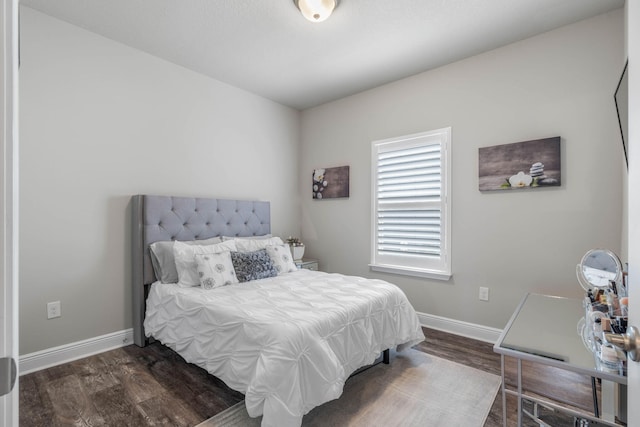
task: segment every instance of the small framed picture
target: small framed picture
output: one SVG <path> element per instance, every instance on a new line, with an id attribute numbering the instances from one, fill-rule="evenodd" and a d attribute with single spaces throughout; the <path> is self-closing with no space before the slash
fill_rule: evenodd
<path id="1" fill-rule="evenodd" d="M 316 200 L 338 198 L 349 198 L 349 166 L 317 169 L 313 170 L 312 187 L 312 197 Z"/>

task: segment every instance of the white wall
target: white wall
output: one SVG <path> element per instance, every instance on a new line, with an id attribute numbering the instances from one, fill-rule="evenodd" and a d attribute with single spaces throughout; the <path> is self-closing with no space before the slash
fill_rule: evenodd
<path id="1" fill-rule="evenodd" d="M 131 194 L 152 193 L 271 200 L 274 234 L 298 235 L 301 225 L 308 256 L 319 257 L 323 269 L 392 280 L 403 288 L 418 311 L 501 329 L 525 291 L 581 296 L 573 271 L 582 254 L 592 247 L 607 247 L 621 253 L 622 155 L 612 95 L 624 62 L 622 11 L 616 11 L 301 113 L 297 112 L 23 7 L 21 11 L 21 121 L 20 354 L 24 354 L 121 330 L 131 327 L 129 201 Z M 370 143 L 375 140 L 443 127 L 453 126 L 453 280 L 443 282 L 372 273 L 368 270 L 370 239 Z M 477 189 L 477 148 L 556 135 L 562 136 L 563 187 L 518 193 L 480 193 Z M 309 189 L 311 172 L 316 167 L 351 165 L 351 198 L 343 200 L 312 201 Z M 46 320 L 46 301 L 62 301 L 62 319 Z M 477 301 L 478 285 L 492 289 L 489 303 Z"/>
<path id="2" fill-rule="evenodd" d="M 23 6 L 21 10 L 21 51 L 20 88 L 21 120 L 20 165 L 21 205 L 20 228 L 20 354 L 24 354 L 131 328 L 130 196 L 134 194 L 157 194 L 271 200 L 273 234 L 286 236 L 300 234 L 296 161 L 298 157 L 299 119 L 298 112 L 46 16 Z M 60 300 L 62 305 L 62 318 L 51 320 L 46 319 L 46 302 Z"/>
<path id="3" fill-rule="evenodd" d="M 623 9 L 606 14 L 316 108 L 302 112 L 302 137 L 300 175 L 303 239 L 307 246 L 306 255 L 319 258 L 323 270 L 387 279 L 401 286 L 419 312 L 502 329 L 526 291 L 579 297 L 583 294 L 575 278 L 575 266 L 588 249 L 600 246 L 621 252 L 622 192 L 622 150 L 613 97 L 624 61 Z M 453 278 L 447 282 L 372 273 L 368 267 L 370 248 L 370 141 L 452 126 L 453 181 L 452 186 Z M 562 187 L 528 191 L 482 193 L 478 191 L 478 148 L 554 136 L 562 136 Z M 311 173 L 314 168 L 351 165 L 350 199 L 311 200 Z M 490 287 L 490 302 L 478 301 L 478 286 Z"/>

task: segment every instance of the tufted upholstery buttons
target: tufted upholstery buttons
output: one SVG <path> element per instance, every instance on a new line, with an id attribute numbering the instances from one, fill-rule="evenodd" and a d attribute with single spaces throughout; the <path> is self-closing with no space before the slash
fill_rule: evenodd
<path id="1" fill-rule="evenodd" d="M 211 235 L 246 236 L 259 236 L 270 232 L 269 220 L 270 216 L 268 202 L 257 202 L 217 199 L 203 199 L 183 197 L 149 196 L 144 196 L 143 209 L 145 232 L 143 238 L 145 245 L 157 241 L 193 240 L 207 238 Z M 154 279 L 150 257 L 146 256 L 144 260 L 144 280 L 151 284 Z"/>

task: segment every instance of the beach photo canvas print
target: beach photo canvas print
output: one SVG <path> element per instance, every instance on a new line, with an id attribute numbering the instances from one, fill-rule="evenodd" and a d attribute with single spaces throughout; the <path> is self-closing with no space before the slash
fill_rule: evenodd
<path id="1" fill-rule="evenodd" d="M 506 190 L 516 190 L 557 186 L 561 186 L 561 171 L 560 136 L 549 138 L 479 148 L 479 191 Z"/>

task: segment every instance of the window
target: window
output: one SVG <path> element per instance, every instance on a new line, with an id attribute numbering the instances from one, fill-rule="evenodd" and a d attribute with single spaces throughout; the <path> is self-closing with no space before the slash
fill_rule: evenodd
<path id="1" fill-rule="evenodd" d="M 372 270 L 447 280 L 451 277 L 450 246 L 450 157 L 449 153 L 451 127 L 432 131 L 374 142 L 372 146 L 372 244 L 371 265 Z"/>

